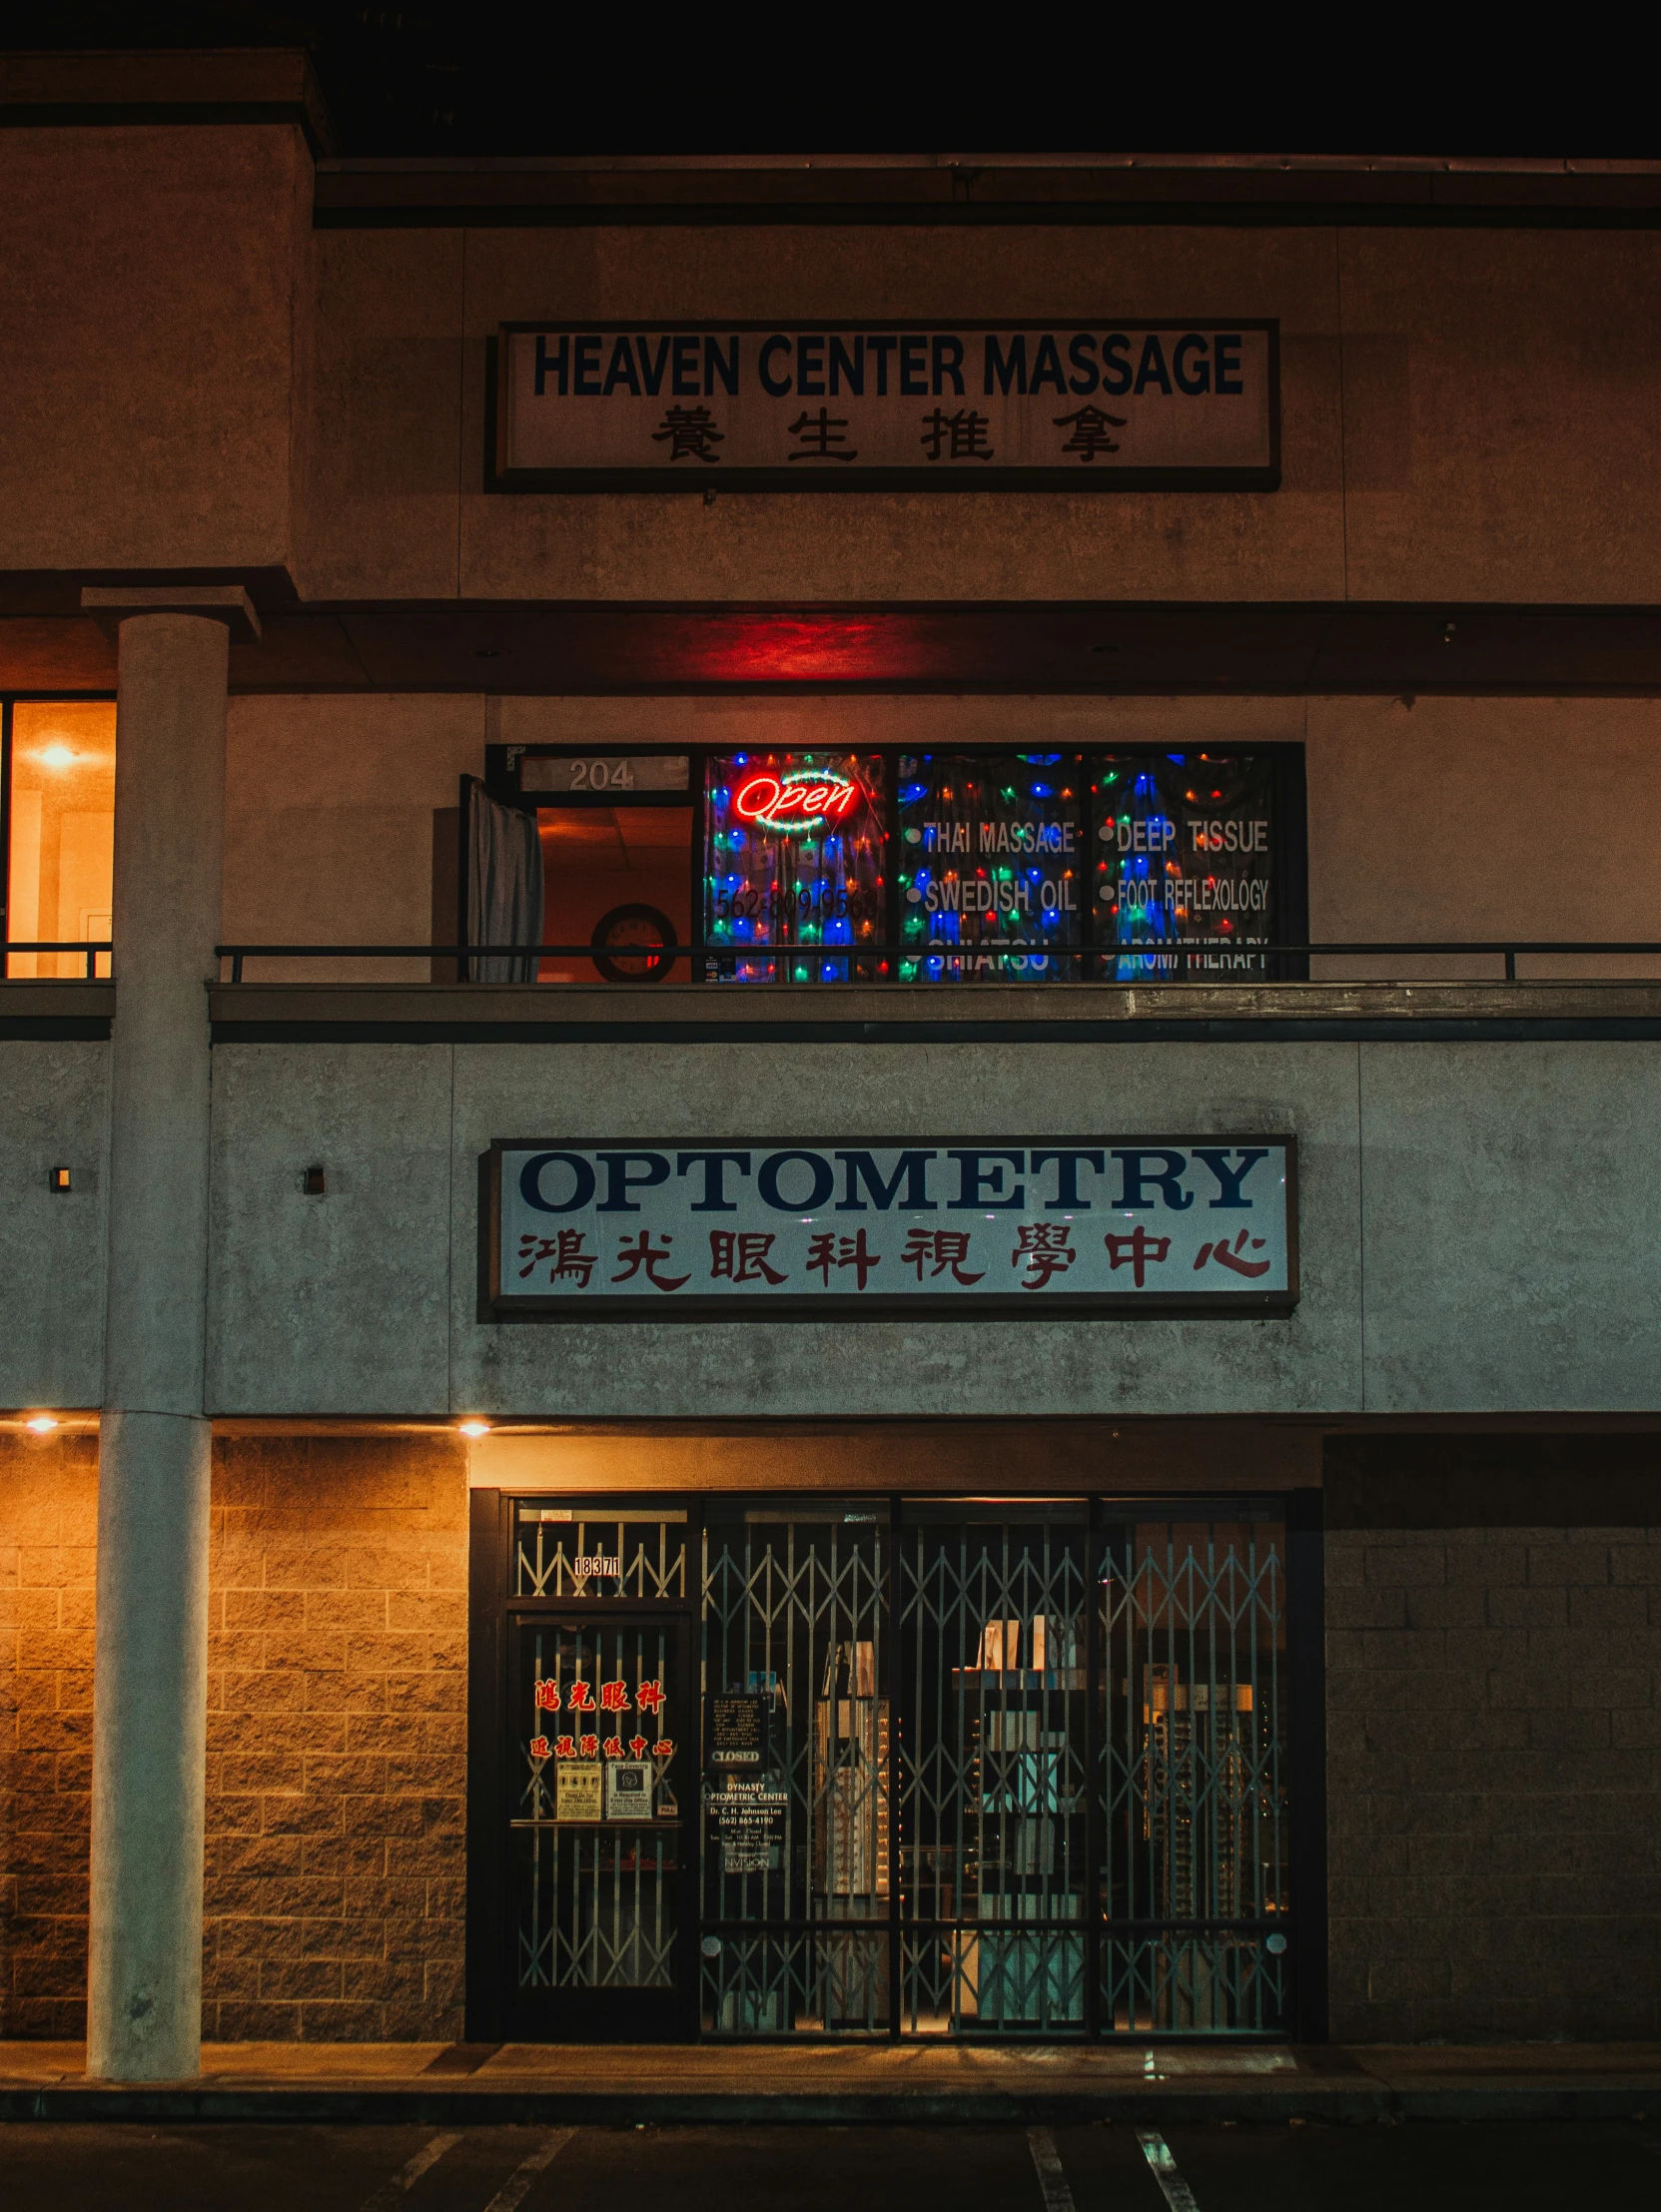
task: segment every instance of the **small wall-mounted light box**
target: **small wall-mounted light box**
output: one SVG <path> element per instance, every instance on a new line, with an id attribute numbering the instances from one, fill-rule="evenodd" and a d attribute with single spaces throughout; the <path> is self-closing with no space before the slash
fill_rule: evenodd
<path id="1" fill-rule="evenodd" d="M 72 1175 L 71 1168 L 65 1164 L 48 1168 L 48 1186 L 51 1191 L 65 1193 L 72 1191 Z"/>
<path id="2" fill-rule="evenodd" d="M 302 1190 L 305 1195 L 321 1197 L 327 1194 L 327 1176 L 325 1167 L 320 1164 L 314 1164 L 304 1169 L 302 1177 Z"/>

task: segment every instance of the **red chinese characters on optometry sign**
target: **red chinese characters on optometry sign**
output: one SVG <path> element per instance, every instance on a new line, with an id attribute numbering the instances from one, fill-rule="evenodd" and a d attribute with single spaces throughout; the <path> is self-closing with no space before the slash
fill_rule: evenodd
<path id="1" fill-rule="evenodd" d="M 1269 1273 L 1272 1263 L 1270 1259 L 1246 1258 L 1247 1248 L 1253 1254 L 1264 1249 L 1266 1240 L 1242 1229 L 1232 1243 L 1223 1238 L 1202 1247 L 1193 1264 L 1197 1271 L 1210 1261 L 1247 1279 L 1257 1279 Z"/>
<path id="2" fill-rule="evenodd" d="M 794 1301 L 793 1311 L 824 1297 L 869 1303 L 957 1304 L 998 1296 L 1012 1309 L 1133 1299 L 1211 1311 L 1243 1299 L 1261 1311 L 1289 1311 L 1296 1303 L 1295 1142 L 1285 1136 L 1158 1141 L 1121 1139 L 920 1143 L 661 1146 L 496 1145 L 493 1226 L 499 1240 L 492 1309 L 556 1310 L 620 1297 L 643 1309 Z"/>

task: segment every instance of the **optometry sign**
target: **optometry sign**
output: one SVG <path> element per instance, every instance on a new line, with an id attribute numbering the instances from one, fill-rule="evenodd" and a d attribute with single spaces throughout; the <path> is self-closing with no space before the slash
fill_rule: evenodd
<path id="1" fill-rule="evenodd" d="M 772 1318 L 1121 1312 L 1285 1315 L 1297 1305 L 1296 1165 L 1292 1136 L 1029 1136 L 863 1143 L 775 1140 L 715 1145 L 572 1142 L 559 1138 L 498 1140 L 482 1158 L 480 1320 L 762 1315 Z"/>
<path id="2" fill-rule="evenodd" d="M 1279 480 L 1278 324 L 1235 319 L 1159 325 L 1063 320 L 1014 326 L 784 326 L 749 324 L 587 330 L 557 323 L 504 326 L 497 342 L 490 484 L 495 490 L 659 488 L 842 489 L 1277 489 Z"/>

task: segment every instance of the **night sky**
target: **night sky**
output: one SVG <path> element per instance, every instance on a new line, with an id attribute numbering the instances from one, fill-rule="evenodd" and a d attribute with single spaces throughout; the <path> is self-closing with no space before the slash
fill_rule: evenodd
<path id="1" fill-rule="evenodd" d="M 1534 37 L 1525 19 L 1344 9 L 1298 16 L 1263 10 L 1012 10 L 797 9 L 505 7 L 480 4 L 260 6 L 249 0 L 184 0 L 175 5 L 14 3 L 6 12 L 9 48 L 302 45 L 311 50 L 344 154 L 368 156 L 1088 151 L 1371 154 L 1647 158 L 1661 150 L 1642 71 L 1620 65 L 1615 17 L 1582 14 L 1571 39 Z"/>

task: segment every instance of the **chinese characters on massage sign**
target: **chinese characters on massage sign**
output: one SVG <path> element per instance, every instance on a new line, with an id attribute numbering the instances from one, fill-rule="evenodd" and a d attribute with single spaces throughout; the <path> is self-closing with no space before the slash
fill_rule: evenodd
<path id="1" fill-rule="evenodd" d="M 1194 480 L 1268 490 L 1278 481 L 1277 326 L 1265 323 L 1151 326 L 1102 324 L 1004 328 L 710 328 L 582 330 L 573 326 L 507 327 L 500 338 L 494 475 L 503 488 L 598 471 L 714 485 L 738 475 L 763 474 L 780 489 L 868 479 L 986 486 L 1011 470 L 1086 487 L 1126 476 L 1139 483 Z"/>
<path id="2" fill-rule="evenodd" d="M 592 1146 L 500 1140 L 488 1154 L 487 1265 L 486 1317 L 689 1311 L 809 1314 L 826 1301 L 901 1311 L 1131 1307 L 1286 1313 L 1297 1303 L 1295 1143 L 1289 1135 L 1175 1138 L 978 1139 L 868 1146 L 842 1143 Z"/>

